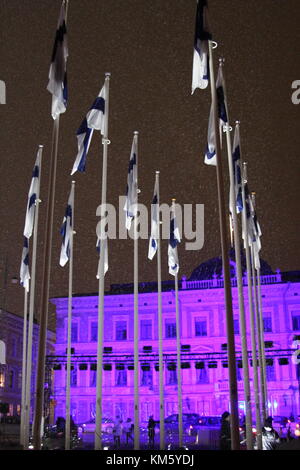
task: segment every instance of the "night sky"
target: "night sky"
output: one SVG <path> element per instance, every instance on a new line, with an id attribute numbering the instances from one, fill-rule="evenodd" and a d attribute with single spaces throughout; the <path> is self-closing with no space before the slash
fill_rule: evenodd
<path id="1" fill-rule="evenodd" d="M 219 226 L 215 168 L 203 164 L 211 96 L 209 88 L 191 93 L 193 47 L 196 0 L 70 0 L 67 23 L 69 50 L 68 68 L 69 100 L 67 112 L 61 115 L 53 237 L 52 267 L 50 297 L 66 296 L 68 292 L 68 267 L 59 267 L 61 238 L 59 233 L 72 180 L 70 174 L 77 151 L 76 131 L 103 84 L 105 72 L 111 72 L 110 99 L 107 202 L 118 206 L 118 196 L 125 194 L 129 158 L 133 131 L 139 130 L 139 172 L 140 202 L 150 205 L 153 192 L 155 170 L 160 170 L 161 202 L 170 203 L 173 196 L 181 204 L 205 204 L 205 244 L 201 251 L 185 251 L 183 243 L 179 246 L 180 268 L 179 276 L 189 276 L 197 264 L 220 255 Z M 284 271 L 300 269 L 299 232 L 299 159 L 300 137 L 299 125 L 300 107 L 291 102 L 291 83 L 300 78 L 299 46 L 300 42 L 300 0 L 209 0 L 209 14 L 212 33 L 219 46 L 215 53 L 215 73 L 218 57 L 224 56 L 230 122 L 241 120 L 241 142 L 243 159 L 248 162 L 249 189 L 257 192 L 257 212 L 263 234 L 261 256 L 274 268 Z M 0 141 L 1 149 L 1 222 L 0 245 L 1 307 L 21 315 L 23 308 L 23 288 L 10 280 L 19 274 L 27 196 L 38 144 L 44 145 L 38 242 L 37 294 L 41 285 L 45 218 L 53 121 L 50 115 L 51 96 L 47 89 L 49 66 L 61 0 L 0 0 L 1 36 L 0 50 L 1 64 L 0 79 L 5 81 L 7 89 L 7 105 L 0 105 L 1 121 Z M 76 173 L 74 273 L 73 291 L 82 294 L 97 292 L 98 284 L 96 274 L 98 259 L 95 247 L 96 209 L 101 199 L 102 150 L 99 132 L 95 132 L 88 156 L 86 174 Z M 106 291 L 112 283 L 133 282 L 133 241 L 114 240 L 109 242 L 109 269 L 105 282 Z M 147 261 L 148 241 L 141 241 L 139 246 L 140 266 L 140 281 L 156 281 L 156 260 Z M 162 245 L 162 280 L 170 279 L 167 264 L 167 240 Z M 227 153 L 223 152 L 226 198 L 228 189 Z M 41 299 L 37 295 L 36 308 L 38 314 Z"/>

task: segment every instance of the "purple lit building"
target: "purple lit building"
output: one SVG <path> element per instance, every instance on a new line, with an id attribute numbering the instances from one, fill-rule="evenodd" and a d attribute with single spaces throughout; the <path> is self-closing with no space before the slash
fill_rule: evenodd
<path id="1" fill-rule="evenodd" d="M 181 323 L 181 338 L 183 397 L 183 412 L 193 412 L 210 415 L 219 415 L 229 408 L 229 393 L 224 295 L 220 258 L 215 258 L 197 267 L 188 281 L 184 277 L 179 284 L 179 304 Z M 300 338 L 300 272 L 273 273 L 267 263 L 262 261 L 262 301 L 266 349 L 269 414 L 287 416 L 300 414 L 299 397 L 299 387 L 300 383 L 299 368 L 292 360 L 294 348 L 293 341 Z M 133 416 L 133 348 L 133 285 L 112 285 L 110 291 L 105 294 L 104 345 L 103 398 L 103 416 L 114 417 L 119 414 L 125 419 Z M 73 302 L 72 340 L 73 347 L 71 381 L 71 410 L 75 421 L 79 423 L 89 419 L 95 415 L 98 295 L 74 295 Z M 159 420 L 158 333 L 156 283 L 141 283 L 139 287 L 140 371 L 140 417 L 144 423 L 152 413 Z M 162 291 L 165 412 L 166 416 L 177 412 L 176 339 L 174 281 L 163 282 Z M 54 369 L 53 397 L 56 404 L 55 417 L 65 415 L 65 398 L 67 326 L 67 298 L 56 298 L 51 301 L 56 305 L 57 325 L 57 339 L 55 356 L 48 356 L 46 363 Z M 239 401 L 239 407 L 242 413 L 244 407 L 238 303 L 234 261 L 232 261 L 232 284 Z M 247 314 L 248 352 L 251 348 L 246 279 L 244 274 L 244 290 Z M 250 366 L 251 388 L 253 393 L 252 367 Z"/>

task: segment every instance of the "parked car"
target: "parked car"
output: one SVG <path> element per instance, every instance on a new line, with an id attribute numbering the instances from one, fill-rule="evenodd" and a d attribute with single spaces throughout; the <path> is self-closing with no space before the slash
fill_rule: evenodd
<path id="1" fill-rule="evenodd" d="M 78 425 L 78 432 L 81 433 L 93 433 L 95 432 L 96 424 L 95 418 L 85 422 Z M 102 431 L 103 433 L 112 434 L 113 429 L 114 425 L 114 421 L 110 418 L 102 418 Z"/>
<path id="2" fill-rule="evenodd" d="M 42 450 L 65 450 L 65 433 L 62 429 L 57 427 L 57 424 L 52 426 L 47 426 L 43 435 L 41 445 Z M 70 444 L 70 449 L 80 449 L 82 446 L 82 439 L 78 435 L 77 428 L 71 429 Z M 31 437 L 30 442 L 29 449 L 33 449 L 33 443 Z"/>
<path id="3" fill-rule="evenodd" d="M 195 413 L 183 413 L 182 417 L 183 419 L 183 433 L 190 435 L 196 435 L 199 424 L 200 419 L 200 415 Z M 165 424 L 165 431 L 171 433 L 178 433 L 178 414 L 174 414 L 165 418 L 164 422 Z M 157 420 L 158 428 L 160 423 Z"/>

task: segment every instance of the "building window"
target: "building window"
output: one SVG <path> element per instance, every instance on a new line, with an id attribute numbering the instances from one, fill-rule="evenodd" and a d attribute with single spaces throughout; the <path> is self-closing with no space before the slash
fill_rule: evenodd
<path id="1" fill-rule="evenodd" d="M 263 317 L 264 332 L 272 332 L 272 317 L 265 317 L 264 319 Z"/>
<path id="2" fill-rule="evenodd" d="M 233 327 L 234 325 L 234 334 L 239 334 L 239 321 L 238 319 L 234 319 L 233 321 L 234 323 Z"/>
<path id="3" fill-rule="evenodd" d="M 75 322 L 73 324 L 72 322 L 71 329 L 71 342 L 73 343 L 77 343 L 78 341 L 78 324 L 79 323 Z"/>
<path id="4" fill-rule="evenodd" d="M 73 370 L 71 366 L 70 379 L 70 385 L 74 387 L 78 386 L 77 385 L 77 366 L 74 365 L 73 368 Z"/>
<path id="5" fill-rule="evenodd" d="M 146 320 L 141 320 L 140 326 L 141 334 L 140 332 L 141 339 L 146 339 L 144 340 L 151 339 L 152 339 L 152 320 L 148 319 L 144 319 Z"/>
<path id="6" fill-rule="evenodd" d="M 165 337 L 168 338 L 175 338 L 176 336 L 176 322 L 170 321 L 167 320 L 165 323 Z"/>
<path id="7" fill-rule="evenodd" d="M 170 385 L 176 385 L 177 383 L 177 371 L 176 369 L 174 370 L 167 370 L 167 384 Z"/>
<path id="8" fill-rule="evenodd" d="M 115 382 L 116 386 L 127 386 L 127 370 L 126 370 L 124 365 L 118 365 L 117 363 L 116 368 Z"/>
<path id="9" fill-rule="evenodd" d="M 236 370 L 237 381 L 241 381 L 242 380 L 241 371 L 241 367 L 240 369 L 237 365 Z"/>
<path id="10" fill-rule="evenodd" d="M 93 342 L 97 342 L 98 338 L 98 322 L 94 321 L 92 321 L 90 325 L 90 341 Z"/>
<path id="11" fill-rule="evenodd" d="M 90 386 L 92 387 L 96 387 L 97 371 L 91 369 L 90 372 Z"/>
<path id="12" fill-rule="evenodd" d="M 293 313 L 292 311 L 292 325 L 293 331 L 299 331 L 300 329 L 300 312 L 297 312 Z"/>
<path id="13" fill-rule="evenodd" d="M 116 324 L 116 340 L 126 340 L 127 338 L 127 325 L 126 321 L 117 321 Z"/>
<path id="14" fill-rule="evenodd" d="M 200 369 L 196 369 L 196 380 L 197 384 L 202 384 L 209 383 L 209 379 L 208 370 L 207 368 L 202 368 Z"/>
<path id="15" fill-rule="evenodd" d="M 4 372 L 0 372 L 0 388 L 4 388 L 5 386 L 5 376 Z"/>
<path id="16" fill-rule="evenodd" d="M 267 381 L 276 381 L 275 368 L 274 364 L 272 365 L 267 365 L 266 368 L 266 375 Z"/>
<path id="17" fill-rule="evenodd" d="M 18 371 L 18 383 L 17 387 L 20 391 L 22 387 L 22 371 L 20 368 Z"/>
<path id="18" fill-rule="evenodd" d="M 10 370 L 8 374 L 8 387 L 12 389 L 13 387 L 14 389 L 14 371 L 12 370 Z"/>
<path id="19" fill-rule="evenodd" d="M 207 336 L 207 324 L 206 319 L 200 318 L 201 317 L 196 317 L 195 320 L 195 336 Z"/>
<path id="20" fill-rule="evenodd" d="M 141 377 L 141 385 L 144 386 L 152 386 L 153 382 L 152 371 L 149 365 L 148 368 L 144 367 L 144 369 L 142 366 Z M 149 370 L 145 370 L 148 369 L 149 367 Z"/>

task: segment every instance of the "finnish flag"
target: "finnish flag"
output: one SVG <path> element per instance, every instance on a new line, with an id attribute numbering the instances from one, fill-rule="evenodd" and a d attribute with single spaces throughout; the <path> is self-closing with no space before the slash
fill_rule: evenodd
<path id="1" fill-rule="evenodd" d="M 36 201 L 39 196 L 39 187 L 40 183 L 39 179 L 40 177 L 41 159 L 42 147 L 39 147 L 37 154 L 35 165 L 33 170 L 31 183 L 28 195 L 27 209 L 26 212 L 25 223 L 23 235 L 29 239 L 32 235 L 33 228 L 34 224 L 35 211 L 36 207 Z"/>
<path id="2" fill-rule="evenodd" d="M 208 165 L 211 165 L 216 166 L 216 156 L 215 141 L 214 120 L 214 110 L 212 105 L 211 104 L 209 119 L 208 126 L 207 147 L 206 147 L 204 163 Z"/>
<path id="3" fill-rule="evenodd" d="M 104 276 L 108 270 L 108 251 L 107 234 L 105 234 L 105 236 L 102 241 L 102 246 L 104 250 Z M 99 259 L 97 273 L 96 278 L 99 279 L 100 277 L 100 267 L 101 269 L 100 262 L 100 256 L 101 244 L 101 240 L 99 237 L 97 240 L 96 248 L 99 254 Z"/>
<path id="4" fill-rule="evenodd" d="M 225 85 L 223 73 L 223 66 L 219 64 L 218 74 L 216 84 L 217 103 L 218 109 L 218 114 L 220 122 L 220 127 L 226 125 L 228 122 L 228 117 L 227 102 L 225 94 Z"/>
<path id="5" fill-rule="evenodd" d="M 239 213 L 243 210 L 242 189 L 241 170 L 240 145 L 239 126 L 237 124 L 235 128 L 233 147 L 233 151 L 232 155 L 233 165 L 234 187 L 235 200 L 236 212 Z M 234 204 L 232 204 L 230 210 L 233 211 Z"/>
<path id="6" fill-rule="evenodd" d="M 261 243 L 260 238 L 262 234 L 260 226 L 258 222 L 256 212 L 254 208 L 253 203 L 251 196 L 249 196 L 249 203 L 251 215 L 251 236 L 251 244 L 253 247 L 254 259 L 254 263 L 255 269 L 259 269 L 260 267 L 260 260 L 259 253 L 261 249 Z"/>
<path id="7" fill-rule="evenodd" d="M 171 210 L 170 229 L 170 235 L 168 249 L 168 259 L 169 273 L 174 276 L 179 272 L 179 261 L 178 257 L 177 246 L 180 241 L 180 235 L 176 220 L 174 206 Z"/>
<path id="8" fill-rule="evenodd" d="M 196 21 L 194 43 L 193 65 L 192 80 L 192 95 L 196 88 L 204 89 L 208 86 L 209 80 L 209 71 L 208 48 L 208 40 L 212 40 L 212 36 L 209 30 L 207 10 L 207 0 L 198 0 L 197 2 Z"/>
<path id="9" fill-rule="evenodd" d="M 127 230 L 130 230 L 132 221 L 135 216 L 136 218 L 137 212 L 138 195 L 137 178 L 137 134 L 135 134 L 133 139 L 130 158 L 128 170 L 127 185 L 126 195 L 126 199 L 124 207 L 124 211 L 126 211 L 126 220 L 125 225 Z"/>
<path id="10" fill-rule="evenodd" d="M 98 96 L 92 105 L 86 116 L 82 122 L 77 132 L 77 138 L 78 150 L 71 174 L 72 175 L 77 171 L 84 172 L 86 167 L 86 160 L 92 137 L 94 130 L 99 130 L 103 136 L 105 132 L 105 104 L 106 98 L 105 93 L 105 84 L 104 84 Z"/>
<path id="11" fill-rule="evenodd" d="M 74 199 L 74 187 L 72 183 L 72 185 L 66 209 L 65 214 L 60 232 L 62 236 L 62 244 L 61 248 L 59 264 L 63 267 L 67 263 L 70 257 L 70 253 L 72 248 L 71 243 L 73 227 L 73 221 Z"/>
<path id="12" fill-rule="evenodd" d="M 20 282 L 26 290 L 28 293 L 29 291 L 29 282 L 30 278 L 29 265 L 29 241 L 25 236 L 24 239 L 22 255 L 20 271 Z"/>
<path id="13" fill-rule="evenodd" d="M 249 191 L 247 183 L 244 185 L 245 197 L 245 206 L 247 223 L 247 227 L 248 233 L 247 232 L 248 242 L 249 246 L 253 246 L 254 256 L 254 265 L 257 270 L 260 266 L 259 253 L 261 249 L 261 243 L 260 238 L 262 234 L 260 226 L 257 220 L 252 201 Z M 244 226 L 242 232 L 242 237 L 244 241 L 244 248 L 245 246 L 246 235 L 245 233 Z"/>
<path id="14" fill-rule="evenodd" d="M 151 207 L 151 234 L 149 242 L 148 257 L 151 261 L 152 260 L 156 253 L 158 245 L 159 227 L 159 212 L 158 207 L 159 203 L 158 198 L 158 183 L 156 179 L 155 183 L 154 192 Z"/>
<path id="15" fill-rule="evenodd" d="M 68 97 L 67 76 L 66 68 L 68 55 L 67 33 L 65 20 L 66 14 L 66 5 L 65 0 L 63 0 L 61 7 L 54 44 L 51 61 L 49 72 L 49 81 L 46 89 L 52 94 L 52 108 L 51 113 L 54 120 L 62 113 L 66 111 Z"/>

